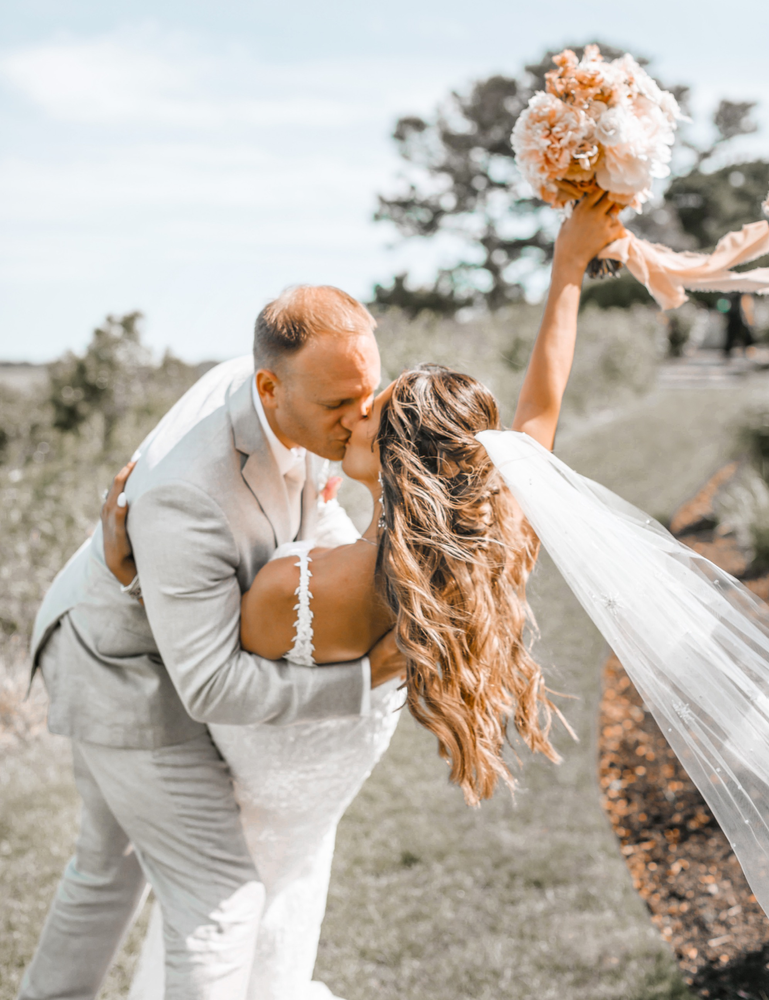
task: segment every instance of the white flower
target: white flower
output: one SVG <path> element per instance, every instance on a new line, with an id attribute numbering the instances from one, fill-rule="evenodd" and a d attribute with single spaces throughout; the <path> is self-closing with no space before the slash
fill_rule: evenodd
<path id="1" fill-rule="evenodd" d="M 675 128 L 677 120 L 688 121 L 692 120 L 683 114 L 678 103 L 673 94 L 668 91 L 661 91 L 660 108 L 667 118 L 672 128 Z"/>
<path id="2" fill-rule="evenodd" d="M 604 155 L 596 170 L 596 180 L 601 187 L 613 193 L 624 196 L 635 196 L 633 200 L 634 207 L 638 207 L 650 198 L 653 179 L 667 177 L 670 171 L 671 147 L 675 135 L 666 117 L 659 108 L 651 107 L 648 114 L 642 116 L 626 115 L 621 118 L 621 125 L 616 130 L 616 135 L 603 135 L 597 136 L 604 146 Z M 612 125 L 616 119 L 610 116 L 608 125 Z"/>
<path id="3" fill-rule="evenodd" d="M 633 125 L 631 112 L 623 106 L 610 107 L 604 106 L 604 110 L 596 123 L 594 135 L 597 141 L 608 147 L 628 142 Z"/>
<path id="4" fill-rule="evenodd" d="M 629 54 L 610 62 L 603 61 L 597 46 L 587 46 L 581 60 L 569 49 L 553 58 L 557 68 L 546 74 L 547 92 L 534 95 L 513 129 L 512 143 L 520 171 L 544 200 L 562 206 L 565 198 L 556 182 L 567 179 L 586 189 L 595 182 L 622 203 L 638 208 L 650 198 L 653 179 L 667 176 L 676 124 L 683 116 L 673 95 L 663 90 Z"/>

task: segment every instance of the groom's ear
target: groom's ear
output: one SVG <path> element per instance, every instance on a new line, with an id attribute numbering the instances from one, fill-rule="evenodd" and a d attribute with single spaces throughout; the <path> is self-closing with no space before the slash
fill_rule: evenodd
<path id="1" fill-rule="evenodd" d="M 280 379 L 274 372 L 268 369 L 259 369 L 255 374 L 256 385 L 262 404 L 266 408 L 275 408 L 277 404 L 276 395 L 276 390 L 280 384 Z"/>

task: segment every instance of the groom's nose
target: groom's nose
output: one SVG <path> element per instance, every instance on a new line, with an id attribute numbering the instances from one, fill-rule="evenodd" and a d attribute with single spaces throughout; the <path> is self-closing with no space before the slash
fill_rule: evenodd
<path id="1" fill-rule="evenodd" d="M 373 394 L 371 394 L 353 401 L 346 409 L 344 414 L 341 419 L 342 426 L 348 431 L 352 431 L 357 423 L 362 419 L 368 416 L 371 411 L 373 400 Z"/>

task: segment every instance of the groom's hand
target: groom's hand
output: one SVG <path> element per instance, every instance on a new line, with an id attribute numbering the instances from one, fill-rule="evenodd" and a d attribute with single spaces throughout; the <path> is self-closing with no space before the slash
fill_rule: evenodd
<path id="1" fill-rule="evenodd" d="M 397 647 L 395 640 L 395 632 L 392 628 L 374 645 L 368 655 L 371 669 L 371 687 L 375 688 L 396 677 L 406 678 L 406 658 Z"/>
<path id="2" fill-rule="evenodd" d="M 134 580 L 137 572 L 130 541 L 126 529 L 126 519 L 128 511 L 124 493 L 126 483 L 136 463 L 130 461 L 115 477 L 112 485 L 105 498 L 101 513 L 105 561 L 107 566 L 120 583 L 126 586 Z"/>

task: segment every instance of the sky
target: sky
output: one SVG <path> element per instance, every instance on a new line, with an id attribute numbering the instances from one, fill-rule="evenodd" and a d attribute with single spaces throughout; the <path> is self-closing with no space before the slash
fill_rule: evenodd
<path id="1" fill-rule="evenodd" d="M 69 349 L 82 351 L 102 317 L 138 309 L 145 314 L 145 339 L 159 355 L 167 348 L 188 361 L 229 357 L 248 352 L 256 313 L 285 286 L 301 282 L 336 284 L 362 299 L 403 269 L 427 280 L 448 250 L 401 240 L 389 225 L 372 222 L 377 194 L 395 191 L 401 166 L 390 133 L 399 114 L 429 114 L 448 93 L 498 71 L 513 76 L 547 49 L 597 38 L 651 58 L 653 72 L 665 82 L 692 84 L 697 118 L 704 119 L 720 98 L 759 100 L 760 133 L 739 142 L 731 156 L 769 156 L 769 4 L 764 0 L 737 0 L 727 5 L 709 0 L 647 0 L 643 5 L 503 0 L 391 0 L 385 5 L 349 0 L 216 1 L 4 0 L 0 14 L 0 360 L 48 361 Z"/>

